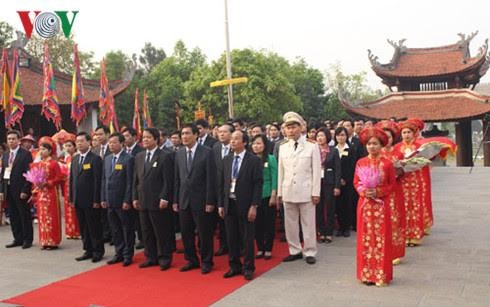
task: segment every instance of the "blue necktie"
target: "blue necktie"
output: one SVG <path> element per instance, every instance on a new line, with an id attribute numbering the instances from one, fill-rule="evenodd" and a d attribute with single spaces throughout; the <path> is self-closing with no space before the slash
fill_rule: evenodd
<path id="1" fill-rule="evenodd" d="M 232 168 L 232 178 L 235 179 L 236 179 L 238 174 L 239 168 L 239 162 L 240 156 L 238 155 L 236 155 L 234 159 L 233 165 Z"/>
<path id="2" fill-rule="evenodd" d="M 114 156 L 112 162 L 112 164 L 111 169 L 113 173 L 114 171 L 117 160 L 117 158 L 118 157 Z"/>

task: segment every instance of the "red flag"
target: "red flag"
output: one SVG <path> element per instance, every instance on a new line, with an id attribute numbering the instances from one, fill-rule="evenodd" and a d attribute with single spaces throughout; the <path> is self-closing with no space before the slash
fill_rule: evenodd
<path id="1" fill-rule="evenodd" d="M 99 117 L 103 125 L 109 126 L 111 129 L 111 131 L 119 131 L 116 114 L 114 106 L 114 101 L 112 93 L 109 89 L 109 86 L 106 74 L 105 58 L 101 63 L 100 89 L 99 106 L 99 110 L 100 112 Z"/>
<path id="2" fill-rule="evenodd" d="M 49 53 L 48 46 L 49 45 L 45 44 L 44 49 L 44 59 L 43 63 L 44 81 L 44 91 L 42 103 L 42 113 L 48 121 L 51 120 L 59 131 L 61 127 L 61 115 L 58 100 L 56 93 L 56 85 L 52 65 L 49 59 Z"/>
<path id="3" fill-rule="evenodd" d="M 143 122 L 144 128 L 153 127 L 151 119 L 151 117 L 148 102 L 148 98 L 147 93 L 145 88 L 144 92 L 143 101 Z"/>
<path id="4" fill-rule="evenodd" d="M 138 92 L 138 88 L 136 88 L 134 106 L 133 125 L 133 127 L 136 131 L 139 137 L 141 135 L 142 131 L 140 117 L 139 111 Z"/>
<path id="5" fill-rule="evenodd" d="M 80 64 L 77 45 L 75 43 L 74 50 L 74 69 L 72 79 L 72 84 L 71 107 L 71 117 L 76 123 L 77 128 L 82 118 L 86 117 L 86 113 L 85 102 L 83 96 L 83 85 L 82 81 L 80 68 Z"/>
<path id="6" fill-rule="evenodd" d="M 12 68 L 12 86 L 10 92 L 10 96 L 9 100 L 10 104 L 9 109 L 9 113 L 5 112 L 6 124 L 7 129 L 12 126 L 17 122 L 21 123 L 20 122 L 24 112 L 24 107 L 23 98 L 20 94 L 20 89 L 21 87 L 20 82 L 19 59 L 18 53 L 17 49 L 14 49 Z"/>
<path id="7" fill-rule="evenodd" d="M 0 73 L 2 74 L 2 94 L 0 97 L 0 110 L 4 110 L 5 117 L 5 121 L 7 124 L 7 114 L 11 111 L 9 110 L 10 102 L 10 92 L 11 86 L 10 73 L 10 69 L 8 63 L 8 53 L 6 49 L 3 49 L 2 58 L 2 64 Z"/>

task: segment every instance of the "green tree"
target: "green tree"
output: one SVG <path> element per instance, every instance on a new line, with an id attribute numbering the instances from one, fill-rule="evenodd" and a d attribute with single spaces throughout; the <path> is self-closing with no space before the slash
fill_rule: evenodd
<path id="1" fill-rule="evenodd" d="M 374 100 L 382 96 L 383 92 L 379 90 L 374 90 L 366 84 L 366 73 L 362 72 L 355 74 L 348 75 L 343 72 L 339 63 L 337 63 L 330 66 L 327 72 L 326 77 L 329 89 L 328 94 L 328 98 L 326 106 L 326 111 L 328 119 L 334 119 L 338 120 L 349 116 L 341 105 L 341 100 L 348 103 L 355 105 L 365 102 Z"/>
<path id="2" fill-rule="evenodd" d="M 304 61 L 306 60 L 299 58 L 290 68 L 291 71 L 289 75 L 291 81 L 294 85 L 296 94 L 300 99 L 303 105 L 303 111 L 302 115 L 309 120 L 309 123 L 315 123 L 322 122 L 326 117 L 326 109 L 328 98 L 325 94 L 324 76 L 319 70 L 311 67 Z"/>
<path id="3" fill-rule="evenodd" d="M 234 86 L 233 90 L 234 100 L 234 116 L 263 123 L 281 119 L 282 114 L 287 111 L 302 111 L 301 99 L 296 95 L 294 85 L 289 77 L 290 65 L 287 60 L 274 53 L 249 49 L 233 50 L 232 55 L 234 76 L 248 77 L 248 83 Z M 226 74 L 225 55 L 222 55 L 219 59 L 211 64 L 208 70 L 210 74 L 205 83 L 200 80 L 204 72 L 196 72 L 186 86 L 188 90 L 186 93 L 188 105 L 195 105 L 198 101 L 197 97 L 201 96 L 207 108 L 212 109 L 215 116 L 221 122 L 228 118 L 227 109 L 227 88 L 209 88 L 209 81 L 225 79 Z"/>
<path id="4" fill-rule="evenodd" d="M 2 21 L 0 21 L 0 48 L 8 47 L 11 42 L 12 42 L 13 36 L 13 29 L 11 25 L 6 22 Z"/>
<path id="5" fill-rule="evenodd" d="M 162 61 L 166 58 L 166 54 L 164 50 L 159 48 L 154 47 L 150 42 L 146 42 L 144 46 L 141 50 L 141 54 L 139 57 L 139 61 L 145 71 L 146 72 L 150 72 L 152 68 Z"/>
<path id="6" fill-rule="evenodd" d="M 31 56 L 39 62 L 43 62 L 44 50 L 44 44 L 47 43 L 49 48 L 50 59 L 55 69 L 70 75 L 73 73 L 73 55 L 75 42 L 72 34 L 68 39 L 63 34 L 59 34 L 51 39 L 43 39 L 33 35 L 29 40 L 26 46 L 26 49 Z M 79 50 L 80 66 L 83 77 L 88 77 L 93 74 L 95 67 L 95 63 L 93 59 L 94 55 L 92 51 L 86 52 L 81 51 L 79 45 Z"/>

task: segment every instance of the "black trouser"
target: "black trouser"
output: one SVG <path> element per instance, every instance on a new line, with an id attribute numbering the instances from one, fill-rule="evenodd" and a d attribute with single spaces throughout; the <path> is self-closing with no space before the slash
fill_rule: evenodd
<path id="1" fill-rule="evenodd" d="M 226 229 L 224 219 L 220 218 L 217 209 L 215 212 L 215 219 L 216 223 L 215 227 L 217 227 L 219 232 L 219 248 L 222 249 L 228 249 L 227 244 Z"/>
<path id="2" fill-rule="evenodd" d="M 101 208 L 101 221 L 103 232 L 103 237 L 104 241 L 110 241 L 111 239 L 111 228 L 109 223 L 107 209 L 103 208 Z"/>
<path id="3" fill-rule="evenodd" d="M 269 204 L 270 196 L 262 199 L 261 205 L 257 209 L 257 214 L 255 222 L 255 238 L 257 246 L 258 251 L 268 251 L 268 252 L 272 251 L 273 244 L 275 231 L 276 206 L 270 207 Z"/>
<path id="4" fill-rule="evenodd" d="M 200 242 L 200 249 L 201 261 L 203 265 L 212 266 L 213 264 L 214 241 L 213 236 L 214 212 L 208 213 L 201 211 L 192 211 L 189 205 L 189 208 L 179 210 L 180 224 L 181 234 L 184 247 L 184 251 L 185 259 L 190 263 L 197 265 L 199 265 L 199 260 L 196 251 L 196 235 L 195 230 L 197 230 Z"/>
<path id="5" fill-rule="evenodd" d="M 338 217 L 340 230 L 342 231 L 346 231 L 350 230 L 352 224 L 353 214 L 353 208 L 352 210 L 353 202 L 353 193 L 355 192 L 352 183 L 347 183 L 346 185 L 341 187 L 341 194 L 336 200 L 336 212 Z"/>
<path id="6" fill-rule="evenodd" d="M 139 242 L 143 242 L 143 237 L 142 233 L 140 220 L 139 218 L 139 214 L 137 210 L 131 210 L 131 214 L 133 214 L 134 223 L 134 227 L 136 234 L 136 236 Z"/>
<path id="7" fill-rule="evenodd" d="M 145 249 L 145 255 L 149 261 L 161 264 L 167 264 L 171 263 L 172 259 L 171 236 L 172 232 L 171 228 L 172 226 L 171 221 L 171 207 L 164 209 L 151 210 L 141 209 L 139 212 L 140 222 L 141 224 Z"/>
<path id="8" fill-rule="evenodd" d="M 353 191 L 353 199 L 352 203 L 353 211 L 353 217 L 352 226 L 354 230 L 357 230 L 357 205 L 359 200 L 359 196 L 356 190 L 354 188 Z"/>
<path id="9" fill-rule="evenodd" d="M 238 271 L 242 271 L 242 264 L 240 258 L 240 252 L 243 245 L 239 243 L 243 241 L 244 253 L 243 271 L 255 271 L 254 260 L 254 244 L 255 222 L 248 222 L 248 216 L 240 214 L 235 200 L 229 198 L 229 204 L 227 213 L 225 216 L 225 222 L 227 233 L 227 237 L 229 252 L 229 265 L 231 270 Z"/>
<path id="10" fill-rule="evenodd" d="M 14 195 L 11 191 L 10 185 L 7 189 L 7 200 L 8 206 L 10 213 L 10 219 L 11 229 L 14 238 L 14 242 L 20 244 L 26 243 L 27 244 L 32 244 L 33 240 L 33 235 L 32 216 L 30 210 L 27 200 L 20 199 L 20 192 L 18 195 Z"/>
<path id="11" fill-rule="evenodd" d="M 321 236 L 333 236 L 333 231 L 335 219 L 335 198 L 333 194 L 334 186 L 332 185 L 324 185 L 322 180 L 321 194 L 320 203 L 316 207 L 316 222 L 318 231 Z"/>
<path id="12" fill-rule="evenodd" d="M 102 257 L 105 252 L 103 241 L 101 218 L 101 208 L 97 209 L 92 207 L 83 207 L 83 208 L 76 206 L 76 212 L 81 232 L 82 239 L 83 243 L 83 248 L 86 253 L 94 256 L 98 256 Z"/>
<path id="13" fill-rule="evenodd" d="M 132 259 L 134 252 L 135 235 L 134 230 L 134 218 L 133 209 L 127 210 L 123 210 L 122 208 L 111 207 L 107 208 L 108 218 L 111 228 L 113 241 L 116 253 L 116 257 L 121 258 L 128 259 Z"/>

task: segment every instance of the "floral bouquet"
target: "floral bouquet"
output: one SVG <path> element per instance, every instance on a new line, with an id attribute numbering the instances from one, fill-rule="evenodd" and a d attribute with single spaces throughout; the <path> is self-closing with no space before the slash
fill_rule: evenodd
<path id="1" fill-rule="evenodd" d="M 419 170 L 428 165 L 432 162 L 428 159 L 424 157 L 414 156 L 413 157 L 398 161 L 394 161 L 394 167 L 397 168 L 402 168 L 405 173 L 413 172 Z"/>
<path id="2" fill-rule="evenodd" d="M 361 188 L 361 190 L 374 189 L 378 186 L 381 180 L 379 171 L 377 168 L 373 167 L 358 167 L 357 172 L 358 177 L 359 177 Z M 382 204 L 384 202 L 380 199 L 376 197 L 375 201 Z"/>
<path id="3" fill-rule="evenodd" d="M 30 170 L 26 172 L 23 176 L 25 177 L 27 181 L 31 182 L 36 188 L 40 187 L 47 182 L 47 175 L 45 171 L 41 166 L 33 165 Z"/>

